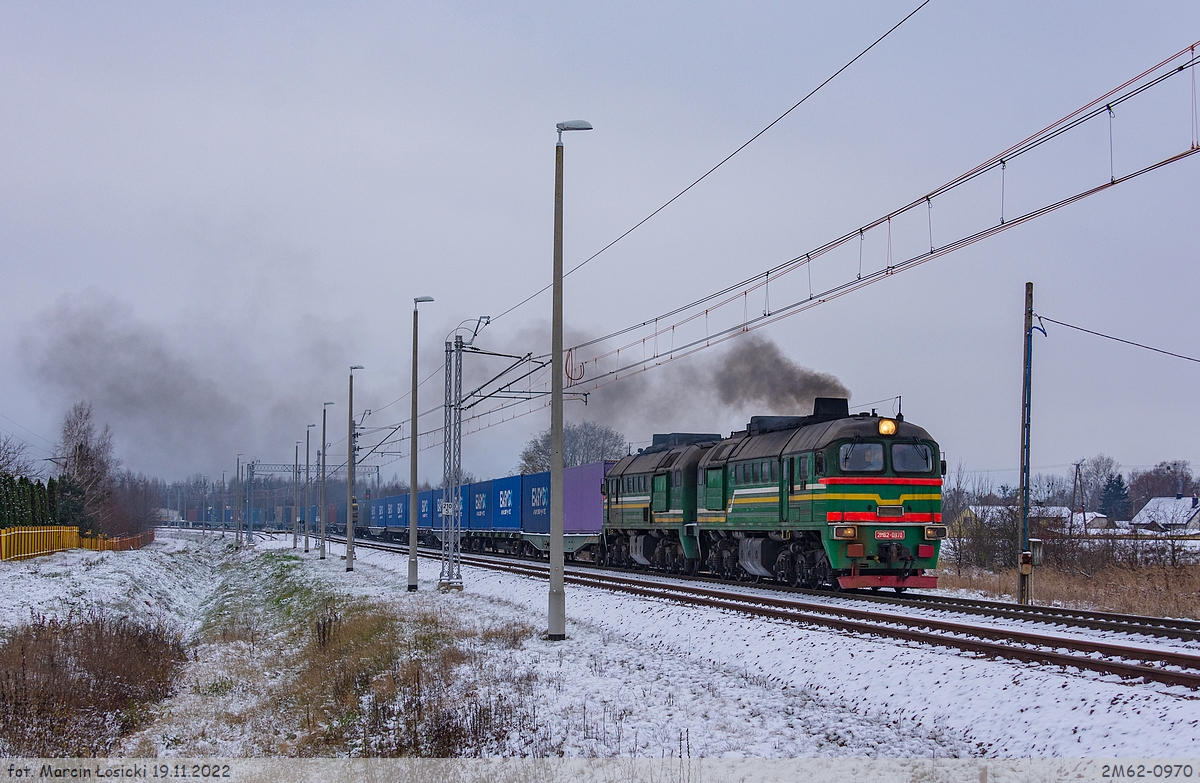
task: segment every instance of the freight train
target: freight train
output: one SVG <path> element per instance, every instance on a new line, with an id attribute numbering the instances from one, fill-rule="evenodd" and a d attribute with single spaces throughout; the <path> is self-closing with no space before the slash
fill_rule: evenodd
<path id="1" fill-rule="evenodd" d="M 616 461 L 579 466 L 564 470 L 564 542 L 568 560 L 682 574 L 705 574 L 738 581 L 772 580 L 794 586 L 823 589 L 935 587 L 940 544 L 948 532 L 941 515 L 941 487 L 946 468 L 937 444 L 924 429 L 897 417 L 878 416 L 874 411 L 851 415 L 845 398 L 818 398 L 810 416 L 755 416 L 744 429 L 731 434 L 677 433 L 655 435 L 650 447 Z M 463 486 L 462 551 L 545 557 L 549 548 L 549 473 L 512 476 Z M 371 500 L 369 517 L 360 522 L 362 534 L 402 539 L 408 528 L 408 495 Z M 442 489 L 418 493 L 418 532 L 431 543 L 440 537 Z"/>

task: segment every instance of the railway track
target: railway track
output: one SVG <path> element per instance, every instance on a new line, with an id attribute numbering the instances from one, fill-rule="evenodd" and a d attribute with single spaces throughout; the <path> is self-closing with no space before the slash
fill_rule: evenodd
<path id="1" fill-rule="evenodd" d="M 882 596 L 869 593 L 852 592 L 848 594 L 859 600 L 960 613 L 1009 618 L 1058 626 L 1076 627 L 1193 641 L 1200 641 L 1200 621 L 1091 611 L 1033 605 L 1027 606 L 1003 602 L 936 595 L 902 596 Z"/>
<path id="2" fill-rule="evenodd" d="M 1005 628 L 856 608 L 837 603 L 817 603 L 784 596 L 759 595 L 682 582 L 663 582 L 652 577 L 570 568 L 564 576 L 567 583 L 680 603 L 722 609 L 742 614 L 963 650 L 987 656 L 1061 666 L 1186 687 L 1200 690 L 1200 656 L 1190 652 L 1117 644 L 1098 640 L 1042 634 L 1009 627 Z M 548 578 L 548 565 L 543 562 L 463 554 L 462 564 L 541 579 Z M 407 554 L 407 547 L 359 540 L 355 546 Z"/>

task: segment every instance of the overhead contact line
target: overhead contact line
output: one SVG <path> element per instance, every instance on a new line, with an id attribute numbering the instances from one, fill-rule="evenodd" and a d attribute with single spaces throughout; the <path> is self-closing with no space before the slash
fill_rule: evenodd
<path id="1" fill-rule="evenodd" d="M 831 82 L 839 75 L 874 48 L 928 4 L 931 0 L 925 0 L 888 30 L 789 108 L 756 133 L 745 142 L 686 187 L 621 234 L 565 273 L 564 278 L 578 270 L 632 233 L 665 209 L 750 145 Z M 547 285 L 491 319 L 493 322 L 517 309 L 551 288 L 551 285 Z"/>

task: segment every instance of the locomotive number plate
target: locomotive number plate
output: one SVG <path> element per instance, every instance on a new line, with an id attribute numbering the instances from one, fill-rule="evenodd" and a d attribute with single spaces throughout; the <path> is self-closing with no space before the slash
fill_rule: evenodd
<path id="1" fill-rule="evenodd" d="M 898 529 L 881 529 L 875 531 L 874 535 L 876 540 L 902 540 L 905 536 L 905 531 Z"/>

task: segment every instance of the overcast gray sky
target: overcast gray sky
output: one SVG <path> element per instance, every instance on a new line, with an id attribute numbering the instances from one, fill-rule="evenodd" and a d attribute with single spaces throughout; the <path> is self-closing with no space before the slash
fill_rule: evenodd
<path id="1" fill-rule="evenodd" d="M 127 466 L 171 478 L 232 470 L 236 454 L 283 462 L 330 399 L 332 440 L 344 438 L 346 369 L 360 363 L 355 400 L 377 427 L 406 418 L 409 375 L 411 297 L 428 293 L 438 301 L 423 307 L 422 374 L 438 367 L 443 336 L 464 318 L 500 312 L 550 281 L 554 122 L 583 117 L 597 130 L 566 137 L 566 259 L 571 266 L 606 244 L 749 138 L 918 4 L 883 1 L 851 4 L 435 3 L 7 4 L 0 8 L 0 243 L 3 273 L 0 428 L 29 441 L 43 457 L 68 404 L 86 398 L 113 427 Z M 567 280 L 567 339 L 591 337 L 651 316 L 816 247 L 918 197 L 1200 38 L 1200 3 L 932 2 L 886 41 L 662 214 Z M 852 392 L 852 407 L 903 394 L 904 413 L 936 436 L 951 459 L 1012 482 L 1018 455 L 1023 283 L 1035 281 L 1038 311 L 1062 320 L 1192 356 L 1198 355 L 1200 155 L 760 331 L 790 362 L 835 376 Z M 1129 467 L 1200 457 L 1195 413 L 1200 366 L 1055 327 L 1035 345 L 1033 466 L 1052 471 L 1102 450 Z M 635 441 L 682 427 L 728 433 L 757 407 L 726 403 L 703 387 L 728 357 L 721 347 L 596 394 L 586 409 L 573 403 L 569 416 L 606 420 Z M 1108 178 L 1108 124 L 1095 127 L 1006 171 L 1006 210 Z M 1144 108 L 1120 108 L 1112 120 L 1114 173 L 1190 144 L 1191 83 L 1177 78 Z M 525 440 L 549 423 L 543 411 L 466 438 L 464 465 L 480 477 L 507 473 Z M 485 330 L 480 344 L 507 350 L 546 350 L 550 302 L 544 295 Z M 950 232 L 962 214 L 1000 209 L 999 181 L 990 178 L 930 215 L 934 232 Z M 422 476 L 439 476 L 440 449 L 422 451 Z M 440 378 L 422 387 L 422 410 L 440 401 Z M 868 265 L 885 257 L 886 245 L 863 243 Z M 840 272 L 814 264 L 817 283 Z"/>

